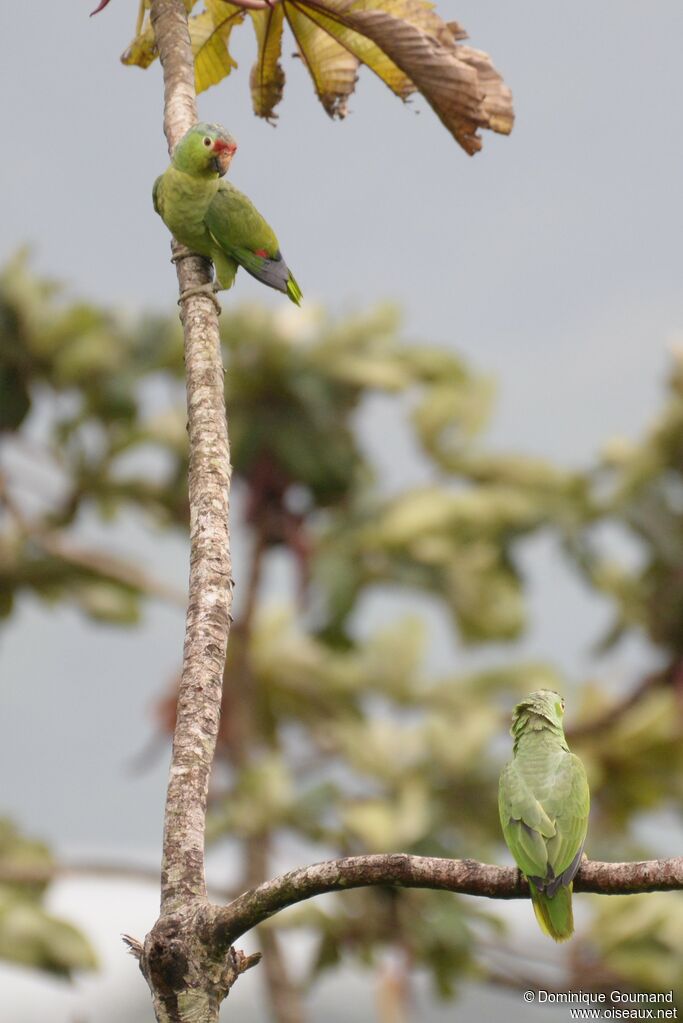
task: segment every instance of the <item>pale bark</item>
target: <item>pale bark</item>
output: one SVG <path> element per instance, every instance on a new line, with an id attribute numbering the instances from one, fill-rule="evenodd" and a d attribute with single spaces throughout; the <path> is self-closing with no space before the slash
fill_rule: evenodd
<path id="1" fill-rule="evenodd" d="M 165 815 L 162 879 L 162 910 L 181 909 L 189 899 L 205 898 L 204 863 L 204 837 L 207 790 L 217 735 L 230 617 L 232 582 L 229 537 L 229 503 L 230 461 L 224 399 L 224 375 L 216 310 L 210 299 L 199 294 L 185 300 L 183 314 L 189 439 L 190 561 L 190 578 L 183 665 Z M 187 130 L 197 121 L 193 63 L 183 0 L 153 0 L 151 14 L 164 76 L 164 128 L 170 153 Z M 210 266 L 201 257 L 183 257 L 176 263 L 180 293 L 211 281 Z"/>
<path id="2" fill-rule="evenodd" d="M 321 894 L 370 886 L 393 886 L 434 889 L 495 899 L 512 899 L 529 898 L 528 882 L 517 868 L 484 864 L 473 860 L 457 860 L 401 854 L 378 854 L 327 861 L 291 871 L 244 893 L 216 915 L 216 938 L 224 945 L 228 945 L 250 929 L 289 906 Z M 608 895 L 683 889 L 683 857 L 629 863 L 610 863 L 585 860 L 574 880 L 574 890 Z"/>

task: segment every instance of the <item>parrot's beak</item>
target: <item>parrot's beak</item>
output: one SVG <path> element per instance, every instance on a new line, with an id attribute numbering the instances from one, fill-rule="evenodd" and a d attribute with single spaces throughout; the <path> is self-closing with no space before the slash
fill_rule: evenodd
<path id="1" fill-rule="evenodd" d="M 217 173 L 221 176 L 225 175 L 229 167 L 235 152 L 236 152 L 237 146 L 233 141 L 229 141 L 219 138 L 214 141 L 213 150 L 215 154 L 213 163 Z"/>

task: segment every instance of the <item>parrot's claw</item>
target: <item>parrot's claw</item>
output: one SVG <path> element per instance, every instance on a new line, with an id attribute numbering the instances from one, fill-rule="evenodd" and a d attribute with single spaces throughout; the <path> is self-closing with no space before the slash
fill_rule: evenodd
<path id="1" fill-rule="evenodd" d="M 170 260 L 171 263 L 175 264 L 187 258 L 200 257 L 194 251 L 187 247 L 174 242 L 172 246 L 172 251 L 173 253 Z"/>
<path id="2" fill-rule="evenodd" d="M 222 312 L 222 308 L 219 301 L 216 296 L 216 292 L 217 288 L 215 283 L 208 283 L 203 285 L 199 285 L 189 288 L 182 292 L 177 304 L 181 305 L 185 300 L 194 295 L 202 295 L 210 299 L 213 303 L 219 316 Z"/>

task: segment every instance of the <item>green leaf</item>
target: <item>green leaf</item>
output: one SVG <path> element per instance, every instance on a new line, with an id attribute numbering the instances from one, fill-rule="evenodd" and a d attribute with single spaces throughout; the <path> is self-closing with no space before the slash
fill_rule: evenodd
<path id="1" fill-rule="evenodd" d="M 0 431 L 15 431 L 22 423 L 30 410 L 31 400 L 27 386 L 18 368 L 14 366 L 0 364 Z"/>
<path id="2" fill-rule="evenodd" d="M 43 843 L 25 838 L 8 819 L 0 819 L 0 873 L 5 879 L 0 884 L 0 959 L 67 977 L 75 970 L 94 969 L 97 965 L 95 953 L 85 937 L 72 925 L 47 913 L 40 904 L 54 865 L 53 857 Z"/>
<path id="3" fill-rule="evenodd" d="M 47 879 L 54 866 L 54 860 L 48 848 L 44 843 L 28 838 L 19 832 L 15 825 L 7 818 L 0 818 L 0 873 L 6 877 L 17 879 L 10 882 L 0 882 L 0 889 L 7 895 L 20 893 L 22 897 L 30 901 L 39 900 L 47 885 Z"/>
<path id="4" fill-rule="evenodd" d="M 407 778 L 401 786 L 395 798 L 370 799 L 347 804 L 343 811 L 343 822 L 353 836 L 360 840 L 364 848 L 371 852 L 387 852 L 409 848 L 428 833 L 431 821 L 431 809 L 429 795 L 423 783 L 417 778 Z"/>
<path id="5" fill-rule="evenodd" d="M 436 384 L 426 389 L 424 396 L 413 412 L 413 422 L 421 442 L 427 452 L 447 470 L 456 471 L 459 467 L 458 456 L 462 456 L 472 438 L 482 430 L 489 420 L 493 395 L 493 387 L 490 381 L 482 379 L 468 380 Z"/>
<path id="6" fill-rule="evenodd" d="M 57 975 L 69 977 L 74 970 L 91 970 L 97 968 L 97 960 L 91 945 L 75 927 L 45 912 L 41 907 L 17 898 L 0 894 L 0 959 L 19 964 L 34 967 Z"/>
<path id="7" fill-rule="evenodd" d="M 619 979 L 623 989 L 667 993 L 673 988 L 674 1004 L 681 1005 L 680 990 L 672 979 L 680 974 L 680 948 L 683 941 L 683 892 L 624 896 L 618 899 L 594 899 L 597 911 L 593 939 L 607 966 Z"/>
<path id="8" fill-rule="evenodd" d="M 85 578 L 70 586 L 70 593 L 81 608 L 92 619 L 110 624 L 129 625 L 137 623 L 140 617 L 140 603 L 139 596 L 133 589 L 105 579 Z"/>

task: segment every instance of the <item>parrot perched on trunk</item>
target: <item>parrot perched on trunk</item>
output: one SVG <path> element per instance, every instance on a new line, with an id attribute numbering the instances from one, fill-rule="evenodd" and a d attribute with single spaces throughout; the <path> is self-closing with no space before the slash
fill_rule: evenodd
<path id="1" fill-rule="evenodd" d="M 589 791 L 585 771 L 580 759 L 569 751 L 563 729 L 564 700 L 554 691 L 540 690 L 529 695 L 514 708 L 511 734 L 514 740 L 512 759 L 502 771 L 499 788 L 499 813 L 505 840 L 518 866 L 528 879 L 534 911 L 542 931 L 558 942 L 566 940 L 573 934 L 572 882 L 581 862 L 589 815 Z"/>
<path id="2" fill-rule="evenodd" d="M 195 292 L 213 292 L 231 287 L 239 265 L 263 283 L 284 293 L 298 306 L 302 298 L 301 290 L 282 257 L 275 233 L 247 197 L 222 178 L 227 171 L 237 147 L 233 138 L 218 124 L 198 123 L 187 132 L 174 149 L 171 164 L 155 182 L 153 188 L 154 208 L 176 239 L 193 251 L 213 261 L 216 278 L 215 284 L 188 290 L 183 297 Z"/>

